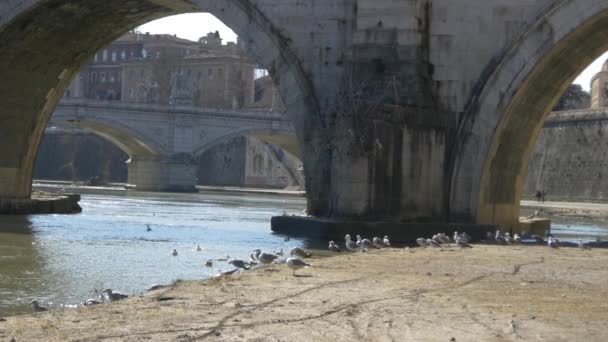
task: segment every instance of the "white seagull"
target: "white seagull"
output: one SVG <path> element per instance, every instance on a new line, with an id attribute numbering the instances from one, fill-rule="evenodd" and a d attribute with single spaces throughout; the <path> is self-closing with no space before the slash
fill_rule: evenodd
<path id="1" fill-rule="evenodd" d="M 348 233 L 345 237 L 345 245 L 347 250 L 352 251 L 356 251 L 358 248 L 357 244 L 352 240 L 350 235 Z"/>
<path id="2" fill-rule="evenodd" d="M 578 247 L 584 250 L 591 250 L 591 247 L 583 242 L 584 241 L 580 240 L 578 242 Z"/>
<path id="3" fill-rule="evenodd" d="M 261 252 L 257 257 L 260 262 L 261 263 L 265 265 L 271 264 L 274 260 L 278 258 L 278 256 L 273 254 Z"/>
<path id="4" fill-rule="evenodd" d="M 427 244 L 434 248 L 441 248 L 442 250 L 442 247 L 440 243 L 432 239 L 427 239 Z"/>
<path id="5" fill-rule="evenodd" d="M 295 277 L 295 272 L 300 269 L 311 265 L 307 263 L 300 259 L 291 257 L 287 259 L 286 263 L 289 268 L 292 269 L 293 273 L 292 273 Z"/>
<path id="6" fill-rule="evenodd" d="M 368 239 L 364 239 L 359 235 L 357 235 L 357 244 L 362 250 L 366 250 L 370 248 L 372 246 L 372 242 Z"/>
<path id="7" fill-rule="evenodd" d="M 341 250 L 339 246 L 333 241 L 329 241 L 329 247 L 328 247 L 330 251 L 335 252 L 341 252 Z"/>
<path id="8" fill-rule="evenodd" d="M 177 256 L 178 254 L 177 250 L 175 249 L 174 248 L 170 254 L 173 256 Z"/>
<path id="9" fill-rule="evenodd" d="M 196 244 L 198 245 L 194 248 L 194 252 L 195 251 L 199 252 L 202 251 L 202 247 L 201 249 L 200 244 Z"/>
<path id="10" fill-rule="evenodd" d="M 372 240 L 373 245 L 377 248 L 383 248 L 387 247 L 384 243 L 384 241 L 378 237 L 374 237 Z"/>
<path id="11" fill-rule="evenodd" d="M 150 224 L 146 224 L 146 231 L 148 232 L 152 230 L 150 226 Z"/>
<path id="12" fill-rule="evenodd" d="M 456 243 L 459 247 L 464 248 L 474 248 L 471 245 L 466 242 L 460 236 L 456 239 Z"/>
<path id="13" fill-rule="evenodd" d="M 510 245 L 514 242 L 513 241 L 512 237 L 511 237 L 509 232 L 506 232 L 505 235 L 505 242 L 509 245 Z"/>
<path id="14" fill-rule="evenodd" d="M 391 244 L 390 243 L 389 237 L 388 236 L 384 236 L 383 241 L 384 244 L 388 247 L 390 247 Z"/>
<path id="15" fill-rule="evenodd" d="M 107 289 L 102 292 L 103 293 L 105 294 L 107 299 L 108 299 L 111 301 L 116 301 L 128 298 L 128 295 L 123 294 L 119 292 L 114 292 L 110 289 Z"/>
<path id="16" fill-rule="evenodd" d="M 311 255 L 311 253 L 309 251 L 299 247 L 295 247 L 290 250 L 289 255 L 294 256 L 294 255 L 300 257 L 310 257 Z"/>
<path id="17" fill-rule="evenodd" d="M 499 230 L 496 230 L 495 237 L 495 241 L 500 244 L 506 244 L 506 240 L 504 236 L 502 236 Z"/>
<path id="18" fill-rule="evenodd" d="M 553 248 L 559 248 L 559 240 L 554 238 L 551 236 L 550 235 L 547 241 L 548 247 Z"/>
<path id="19" fill-rule="evenodd" d="M 419 246 L 424 248 L 428 247 L 427 239 L 423 238 L 418 238 L 416 241 Z"/>

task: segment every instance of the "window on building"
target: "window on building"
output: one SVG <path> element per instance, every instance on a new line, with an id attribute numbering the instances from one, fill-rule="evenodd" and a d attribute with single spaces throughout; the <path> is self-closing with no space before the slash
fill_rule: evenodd
<path id="1" fill-rule="evenodd" d="M 103 50 L 102 55 L 102 61 L 105 62 L 107 61 L 107 50 Z"/>
<path id="2" fill-rule="evenodd" d="M 147 58 L 147 51 L 144 47 L 142 50 L 142 56 L 143 58 Z"/>
<path id="3" fill-rule="evenodd" d="M 122 50 L 121 53 L 121 59 L 124 60 L 126 59 L 126 54 L 125 50 Z"/>
<path id="4" fill-rule="evenodd" d="M 191 70 L 192 69 L 187 69 L 187 76 L 191 76 L 191 72 L 192 74 Z"/>
<path id="5" fill-rule="evenodd" d="M 97 74 L 96 72 L 92 72 L 90 75 L 90 79 L 93 83 L 94 82 L 97 80 Z"/>
<path id="6" fill-rule="evenodd" d="M 144 69 L 140 70 L 140 77 L 143 78 L 144 76 L 144 70 L 142 70 Z"/>
<path id="7" fill-rule="evenodd" d="M 161 52 L 160 51 L 156 51 L 156 58 L 159 59 L 161 55 Z"/>
<path id="8" fill-rule="evenodd" d="M 211 68 L 209 68 L 207 72 L 208 73 L 208 77 L 209 79 L 213 79 L 213 69 Z"/>
<path id="9" fill-rule="evenodd" d="M 114 83 L 115 82 L 115 78 L 113 74 L 109 74 L 108 77 L 108 79 L 110 83 Z"/>
<path id="10" fill-rule="evenodd" d="M 98 53 L 95 53 L 94 58 L 94 62 L 98 62 Z"/>
<path id="11" fill-rule="evenodd" d="M 112 62 L 116 62 L 117 58 L 117 55 L 115 51 L 114 50 L 111 54 L 111 58 Z"/>
<path id="12" fill-rule="evenodd" d="M 65 93 L 65 97 L 68 98 L 70 97 L 71 93 L 69 89 L 67 89 Z"/>
<path id="13" fill-rule="evenodd" d="M 222 77 L 223 75 L 223 70 L 222 68 L 218 68 L 217 72 L 219 77 Z"/>
<path id="14" fill-rule="evenodd" d="M 197 77 L 198 80 L 200 80 L 202 76 L 202 72 L 200 71 L 199 70 Z"/>
<path id="15" fill-rule="evenodd" d="M 100 75 L 100 82 L 104 83 L 106 80 L 106 74 L 105 72 L 101 72 Z"/>
<path id="16" fill-rule="evenodd" d="M 134 95 L 134 92 L 132 88 L 131 88 L 129 89 L 128 90 L 128 95 L 131 99 Z"/>

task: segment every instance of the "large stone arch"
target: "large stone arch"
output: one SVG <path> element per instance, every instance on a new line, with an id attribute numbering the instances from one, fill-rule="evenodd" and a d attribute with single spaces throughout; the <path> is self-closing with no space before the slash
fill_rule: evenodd
<path id="1" fill-rule="evenodd" d="M 520 195 L 528 161 L 546 116 L 567 87 L 582 70 L 608 48 L 608 2 L 588 0 L 564 0 L 554 2 L 543 10 L 532 24 L 524 28 L 517 40 L 486 68 L 485 77 L 479 81 L 479 91 L 474 94 L 465 115 L 458 128 L 454 167 L 451 179 L 450 213 L 453 220 L 471 220 L 484 224 L 496 224 L 508 230 L 518 225 Z"/>
<path id="2" fill-rule="evenodd" d="M 71 80 L 80 67 L 98 50 L 129 30 L 148 21 L 165 16 L 190 12 L 210 12 L 234 30 L 245 43 L 250 54 L 259 64 L 267 68 L 276 82 L 289 114 L 296 125 L 300 143 L 310 140 L 305 134 L 311 120 L 304 120 L 312 113 L 319 111 L 309 83 L 294 52 L 288 46 L 287 41 L 251 0 L 133 0 L 129 1 L 113 0 L 84 0 L 80 1 L 48 0 L 9 0 L 0 5 L 0 64 L 8 66 L 0 70 L 0 99 L 3 104 L 0 114 L 3 123 L 0 127 L 0 145 L 3 149 L 0 155 L 0 198 L 26 198 L 30 196 L 33 165 L 41 138 L 54 108 Z"/>

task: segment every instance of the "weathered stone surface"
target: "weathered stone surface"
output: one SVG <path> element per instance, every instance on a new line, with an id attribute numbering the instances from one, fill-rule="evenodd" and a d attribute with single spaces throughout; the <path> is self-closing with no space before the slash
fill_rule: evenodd
<path id="1" fill-rule="evenodd" d="M 57 213 L 61 214 L 78 213 L 82 210 L 78 203 L 80 200 L 80 195 L 76 194 L 59 194 L 39 192 L 33 192 L 31 199 L 0 199 L 0 214 L 38 214 Z"/>

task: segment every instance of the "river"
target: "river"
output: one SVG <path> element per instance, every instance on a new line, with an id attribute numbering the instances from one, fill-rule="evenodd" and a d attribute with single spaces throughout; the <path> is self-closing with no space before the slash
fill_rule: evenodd
<path id="1" fill-rule="evenodd" d="M 84 210 L 81 214 L 62 215 L 0 216 L 0 315 L 29 312 L 29 302 L 34 298 L 55 308 L 65 304 L 77 304 L 94 295 L 95 291 L 109 288 L 129 294 L 136 294 L 154 284 L 166 284 L 178 279 L 200 279 L 232 268 L 224 262 L 216 262 L 213 267 L 204 267 L 205 260 L 232 257 L 247 259 L 254 248 L 273 251 L 300 245 L 304 242 L 296 239 L 286 240 L 270 233 L 270 216 L 285 214 L 300 214 L 305 206 L 305 199 L 298 197 L 283 196 L 184 194 L 144 194 L 131 193 L 123 195 L 83 195 L 80 203 Z M 175 247 L 179 255 L 174 257 L 170 253 Z M 196 244 L 200 244 L 202 251 L 194 251 Z M 152 231 L 145 231 L 148 223 Z"/>

